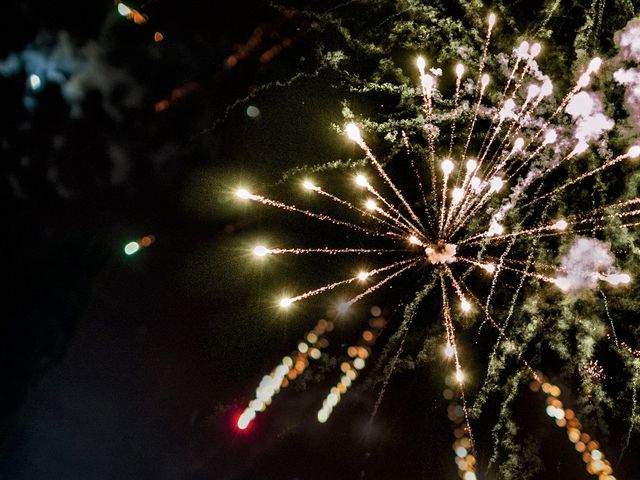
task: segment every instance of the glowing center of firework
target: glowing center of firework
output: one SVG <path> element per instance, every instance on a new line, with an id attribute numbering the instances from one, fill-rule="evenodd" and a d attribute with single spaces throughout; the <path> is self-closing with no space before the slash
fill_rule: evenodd
<path id="1" fill-rule="evenodd" d="M 427 261 L 432 264 L 441 264 L 456 262 L 456 256 L 455 258 L 457 247 L 453 244 L 448 244 L 441 240 L 435 244 L 428 246 L 425 250 Z"/>

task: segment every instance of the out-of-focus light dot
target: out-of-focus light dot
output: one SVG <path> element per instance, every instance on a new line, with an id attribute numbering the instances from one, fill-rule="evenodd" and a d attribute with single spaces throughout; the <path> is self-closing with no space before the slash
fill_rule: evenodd
<path id="1" fill-rule="evenodd" d="M 315 348 L 313 348 L 309 350 L 309 355 L 312 359 L 317 360 L 321 357 L 321 353 L 319 349 Z"/>
<path id="2" fill-rule="evenodd" d="M 254 119 L 260 116 L 261 113 L 259 108 L 253 105 L 251 105 L 247 107 L 246 111 L 246 115 L 250 118 Z"/>
<path id="3" fill-rule="evenodd" d="M 449 159 L 446 159 L 441 162 L 441 168 L 445 175 L 448 175 L 453 171 L 454 167 L 454 163 Z"/>
<path id="4" fill-rule="evenodd" d="M 290 306 L 293 302 L 292 299 L 288 298 L 282 298 L 279 303 L 280 306 L 284 308 L 286 308 Z"/>
<path id="5" fill-rule="evenodd" d="M 372 306 L 370 310 L 371 315 L 372 315 L 375 317 L 379 317 L 382 313 L 382 311 L 380 307 L 376 306 Z"/>
<path id="6" fill-rule="evenodd" d="M 477 478 L 476 474 L 473 472 L 468 471 L 466 472 L 465 472 L 463 477 L 464 479 L 465 480 L 476 480 Z"/>
<path id="7" fill-rule="evenodd" d="M 456 457 L 457 456 L 461 458 L 467 457 L 466 456 L 468 452 L 467 449 L 462 446 L 459 446 L 455 448 Z"/>
<path id="8" fill-rule="evenodd" d="M 358 273 L 358 279 L 362 281 L 366 280 L 369 276 L 369 273 L 365 271 L 362 271 Z"/>
<path id="9" fill-rule="evenodd" d="M 126 255 L 132 255 L 139 251 L 140 249 L 140 245 L 137 241 L 134 241 L 127 243 L 124 248 L 124 251 Z"/>
<path id="10" fill-rule="evenodd" d="M 154 35 L 154 40 L 155 42 L 159 42 L 163 40 L 164 38 L 163 34 L 160 32 L 155 32 Z"/>
<path id="11" fill-rule="evenodd" d="M 298 351 L 301 353 L 306 353 L 308 350 L 308 345 L 304 342 L 300 342 L 298 346 Z"/>
<path id="12" fill-rule="evenodd" d="M 320 409 L 322 410 L 318 411 L 317 418 L 320 423 L 325 423 L 328 419 L 328 415 L 329 417 L 328 411 L 324 409 Z"/>
<path id="13" fill-rule="evenodd" d="M 282 364 L 290 368 L 293 364 L 293 361 L 291 357 L 287 356 L 282 358 Z"/>
<path id="14" fill-rule="evenodd" d="M 354 123 L 349 123 L 346 127 L 346 133 L 348 137 L 349 138 L 354 141 L 358 142 L 362 140 L 360 130 L 356 124 Z"/>
<path id="15" fill-rule="evenodd" d="M 308 333 L 306 338 L 309 343 L 312 344 L 316 343 L 318 339 L 317 335 L 315 333 L 311 332 L 309 333 Z"/>
<path id="16" fill-rule="evenodd" d="M 455 374 L 456 381 L 461 384 L 464 380 L 464 373 L 461 371 L 463 370 L 458 369 Z"/>
<path id="17" fill-rule="evenodd" d="M 267 247 L 260 245 L 259 245 L 254 248 L 253 253 L 256 256 L 261 257 L 265 256 L 269 253 L 269 249 Z"/>
<path id="18" fill-rule="evenodd" d="M 628 156 L 633 159 L 638 158 L 640 155 L 640 145 L 637 145 L 630 147 L 627 153 Z"/>
<path id="19" fill-rule="evenodd" d="M 337 309 L 339 313 L 345 313 L 349 308 L 350 304 L 347 302 L 343 302 L 338 305 Z"/>
<path id="20" fill-rule="evenodd" d="M 365 365 L 365 361 L 361 358 L 357 357 L 359 358 L 354 359 L 353 364 L 356 369 L 359 370 L 363 369 Z"/>
<path id="21" fill-rule="evenodd" d="M 37 75 L 32 73 L 29 77 L 29 84 L 32 90 L 36 91 L 36 90 L 40 89 L 41 85 L 42 85 L 41 78 Z"/>
<path id="22" fill-rule="evenodd" d="M 117 7 L 117 9 L 118 13 L 122 16 L 127 16 L 131 14 L 132 12 L 130 8 L 124 4 L 123 3 L 119 3 Z"/>

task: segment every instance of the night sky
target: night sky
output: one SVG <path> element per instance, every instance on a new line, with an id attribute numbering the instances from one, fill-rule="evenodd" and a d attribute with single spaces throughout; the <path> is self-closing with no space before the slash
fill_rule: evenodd
<path id="1" fill-rule="evenodd" d="M 389 325 L 396 328 L 413 290 L 403 290 L 401 284 L 356 306 L 329 339 L 328 354 L 281 395 L 243 432 L 235 424 L 259 382 L 335 304 L 320 296 L 284 316 L 273 304 L 281 288 L 303 291 L 331 280 L 332 261 L 317 258 L 296 263 L 278 259 L 269 264 L 255 262 L 249 251 L 256 241 L 296 244 L 295 228 L 318 246 L 350 235 L 314 223 L 237 205 L 232 192 L 241 183 L 288 197 L 296 187 L 281 181 L 283 173 L 298 167 L 354 157 L 356 150 L 330 127 L 341 122 L 343 92 L 331 84 L 332 78 L 312 76 L 315 32 L 309 31 L 309 19 L 293 8 L 276 9 L 261 1 L 217 2 L 146 1 L 128 4 L 146 18 L 140 24 L 122 15 L 111 1 L 46 2 L 9 0 L 0 19 L 0 149 L 6 225 L 2 236 L 6 307 L 0 332 L 2 356 L 0 480 L 80 479 L 343 479 L 457 478 L 441 370 L 415 366 L 412 360 L 422 341 L 410 337 L 375 418 L 371 419 L 380 386 L 376 381 L 384 367 L 375 364 L 394 328 L 385 329 L 374 349 L 373 372 L 354 385 L 325 426 L 316 421 L 316 411 L 335 379 L 341 353 L 360 332 L 376 304 Z M 565 433 L 545 415 L 544 396 L 525 390 L 512 414 L 523 425 L 523 442 L 540 455 L 544 470 L 535 479 L 591 479 Z M 619 479 L 640 478 L 640 445 L 635 437 L 619 465 L 615 462 L 627 425 L 618 418 L 610 424 L 611 457 Z M 491 450 L 491 423 L 481 420 L 475 426 L 481 467 L 487 468 Z M 133 255 L 124 255 L 125 244 L 153 235 L 154 242 Z M 460 334 L 465 342 L 483 351 L 491 341 Z M 271 82 L 284 82 L 302 72 L 290 85 L 261 89 Z M 307 1 L 296 7 L 321 9 L 320 2 Z M 500 409 L 500 404 L 487 406 L 488 418 Z"/>

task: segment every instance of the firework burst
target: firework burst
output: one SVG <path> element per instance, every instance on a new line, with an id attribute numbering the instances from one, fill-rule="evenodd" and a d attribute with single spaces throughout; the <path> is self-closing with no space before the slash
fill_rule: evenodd
<path id="1" fill-rule="evenodd" d="M 357 245 L 287 248 L 259 245 L 252 252 L 257 256 L 289 255 L 370 256 L 389 259 L 387 264 L 278 300 L 279 308 L 288 308 L 311 297 L 341 288 L 359 286 L 359 290 L 339 306 L 336 321 L 353 305 L 399 278 L 423 270 L 441 291 L 432 297 L 440 305 L 443 330 L 442 342 L 446 356 L 451 359 L 460 397 L 468 450 L 473 451 L 473 439 L 464 392 L 465 375 L 456 335 L 457 319 L 466 315 L 476 315 L 497 332 L 498 342 L 509 341 L 508 319 L 498 319 L 493 309 L 496 298 L 517 284 L 516 293 L 527 281 L 536 288 L 556 288 L 565 293 L 603 282 L 614 286 L 628 284 L 632 278 L 615 267 L 615 260 L 608 251 L 602 251 L 602 258 L 580 263 L 569 254 L 560 265 L 538 259 L 556 256 L 563 236 L 585 241 L 615 221 L 617 228 L 640 226 L 640 198 L 632 198 L 560 216 L 558 205 L 561 196 L 583 190 L 588 181 L 614 168 L 623 161 L 640 157 L 640 146 L 631 146 L 626 152 L 613 155 L 586 170 L 580 158 L 602 150 L 601 132 L 611 129 L 610 120 L 594 110 L 594 93 L 587 90 L 604 63 L 595 57 L 582 70 L 572 88 L 559 100 L 554 96 L 552 80 L 541 72 L 536 60 L 541 52 L 541 44 L 524 42 L 514 49 L 503 86 L 492 89 L 493 80 L 486 71 L 491 39 L 497 17 L 489 15 L 485 45 L 476 72 L 465 78 L 465 66 L 457 64 L 450 92 L 439 89 L 440 68 L 427 69 L 427 59 L 418 56 L 415 97 L 420 102 L 419 136 L 400 128 L 395 141 L 404 149 L 406 164 L 401 167 L 380 159 L 368 142 L 367 122 L 349 122 L 343 132 L 363 153 L 369 166 L 349 174 L 355 198 L 343 198 L 309 179 L 303 179 L 302 188 L 345 211 L 344 217 L 303 208 L 239 188 L 236 192 L 237 198 L 311 218 L 332 227 L 351 230 L 361 242 Z M 295 363 L 288 356 L 260 386 L 257 397 L 239 418 L 238 425 L 244 429 L 278 390 Z M 329 394 L 317 417 L 324 423 L 363 365 L 370 349 L 354 345 L 352 359 L 345 365 L 339 385 Z M 391 167 L 411 171 L 415 187 L 399 186 L 393 178 Z M 571 250 L 587 247 L 578 257 L 583 260 L 599 250 L 598 246 L 575 243 Z M 518 359 L 538 384 L 546 382 L 520 354 Z M 307 342 L 298 352 L 319 351 L 313 342 Z M 510 310 L 520 296 L 513 294 Z M 416 303 L 426 296 L 419 292 Z"/>

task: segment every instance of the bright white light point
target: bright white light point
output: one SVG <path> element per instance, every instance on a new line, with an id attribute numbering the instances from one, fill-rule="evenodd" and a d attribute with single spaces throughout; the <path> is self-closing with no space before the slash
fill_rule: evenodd
<path id="1" fill-rule="evenodd" d="M 585 73 L 580 76 L 578 80 L 577 85 L 579 88 L 583 88 L 589 85 L 590 81 L 590 77 L 588 73 Z"/>
<path id="2" fill-rule="evenodd" d="M 367 279 L 369 277 L 369 273 L 364 271 L 358 273 L 358 279 L 362 281 Z"/>
<path id="3" fill-rule="evenodd" d="M 457 379 L 458 383 L 462 383 L 464 380 L 464 374 L 461 369 L 457 369 L 455 376 L 456 376 L 456 381 Z"/>
<path id="4" fill-rule="evenodd" d="M 368 185 L 368 180 L 362 175 L 357 175 L 355 179 L 356 184 L 365 187 Z"/>
<path id="5" fill-rule="evenodd" d="M 469 312 L 471 309 L 471 305 L 466 299 L 462 299 L 460 304 L 461 308 L 464 312 Z"/>
<path id="6" fill-rule="evenodd" d="M 262 257 L 268 254 L 269 253 L 269 249 L 267 247 L 260 245 L 254 248 L 253 252 L 255 256 Z"/>
<path id="7" fill-rule="evenodd" d="M 541 50 L 541 46 L 539 43 L 535 43 L 531 45 L 530 52 L 530 56 L 533 58 L 537 57 L 539 54 Z"/>
<path id="8" fill-rule="evenodd" d="M 494 273 L 496 268 L 494 264 L 485 264 L 482 268 L 489 273 Z"/>
<path id="9" fill-rule="evenodd" d="M 247 428 L 250 423 L 255 417 L 256 415 L 254 410 L 249 408 L 248 408 L 243 411 L 237 422 L 237 427 L 241 430 L 243 430 Z"/>
<path id="10" fill-rule="evenodd" d="M 477 166 L 477 161 L 473 159 L 469 159 L 466 163 L 466 168 L 468 172 L 472 172 L 476 170 Z"/>
<path id="11" fill-rule="evenodd" d="M 560 277 L 553 280 L 554 284 L 563 291 L 568 291 L 571 286 L 570 282 L 567 278 L 563 277 Z"/>
<path id="12" fill-rule="evenodd" d="M 126 255 L 132 255 L 140 250 L 140 244 L 137 242 L 134 241 L 127 243 L 124 248 L 124 251 Z"/>
<path id="13" fill-rule="evenodd" d="M 312 182 L 307 180 L 303 182 L 303 187 L 308 190 L 314 190 L 317 188 Z"/>
<path id="14" fill-rule="evenodd" d="M 365 205 L 367 209 L 371 210 L 375 210 L 378 208 L 376 202 L 372 200 L 368 200 Z"/>
<path id="15" fill-rule="evenodd" d="M 471 184 L 474 189 L 476 189 L 480 186 L 481 182 L 481 180 L 477 177 L 473 177 L 470 181 Z"/>
<path id="16" fill-rule="evenodd" d="M 354 360 L 353 364 L 356 369 L 359 370 L 363 369 L 365 365 L 365 360 L 359 357 L 355 359 Z"/>
<path id="17" fill-rule="evenodd" d="M 453 162 L 449 159 L 446 159 L 441 162 L 441 168 L 443 171 L 445 175 L 449 175 L 453 170 L 454 166 Z"/>
<path id="18" fill-rule="evenodd" d="M 356 124 L 354 123 L 349 123 L 346 127 L 346 131 L 348 138 L 356 142 L 358 142 L 362 141 L 360 130 Z"/>
<path id="19" fill-rule="evenodd" d="M 520 137 L 515 140 L 514 145 L 513 147 L 514 151 L 519 151 L 523 148 L 524 144 L 525 143 L 523 138 Z"/>
<path id="20" fill-rule="evenodd" d="M 422 74 L 424 71 L 426 66 L 426 62 L 424 58 L 425 57 L 419 56 L 416 61 L 418 69 Z"/>
<path id="21" fill-rule="evenodd" d="M 589 146 L 586 142 L 581 140 L 577 143 L 572 152 L 574 155 L 578 155 L 583 153 L 587 150 Z"/>
<path id="22" fill-rule="evenodd" d="M 481 79 L 481 84 L 483 88 L 487 86 L 489 84 L 490 80 L 490 78 L 488 74 L 484 74 Z"/>
<path id="23" fill-rule="evenodd" d="M 528 99 L 530 99 L 536 96 L 540 93 L 540 88 L 537 84 L 532 84 L 528 87 L 527 94 Z"/>
<path id="24" fill-rule="evenodd" d="M 464 191 L 463 189 L 458 187 L 459 188 L 454 188 L 452 191 L 452 197 L 453 201 L 457 202 L 461 201 L 464 196 Z"/>
<path id="25" fill-rule="evenodd" d="M 414 245 L 421 245 L 422 243 L 416 236 L 412 235 L 411 235 L 408 240 L 409 242 L 410 243 Z"/>
<path id="26" fill-rule="evenodd" d="M 456 65 L 455 70 L 457 77 L 457 78 L 461 78 L 464 73 L 465 68 L 463 64 L 460 63 Z"/>
<path id="27" fill-rule="evenodd" d="M 339 312 L 340 313 L 344 313 L 348 310 L 349 306 L 350 305 L 346 302 L 342 302 L 344 303 L 339 304 L 337 308 Z"/>
<path id="28" fill-rule="evenodd" d="M 496 15 L 493 13 L 491 13 L 488 18 L 488 23 L 490 28 L 491 28 L 495 25 L 496 19 Z"/>
<path id="29" fill-rule="evenodd" d="M 425 74 L 427 75 L 422 75 L 421 79 L 423 88 L 426 90 L 431 90 L 432 86 L 433 88 L 434 81 L 433 77 L 431 75 Z"/>
<path id="30" fill-rule="evenodd" d="M 522 57 L 526 56 L 529 49 L 529 42 L 525 40 L 520 43 L 518 50 L 518 57 Z"/>
<path id="31" fill-rule="evenodd" d="M 555 130 L 551 129 L 545 133 L 545 137 L 543 142 L 545 145 L 550 144 L 555 142 L 557 138 L 557 134 Z"/>
<path id="32" fill-rule="evenodd" d="M 493 192 L 497 192 L 502 189 L 504 182 L 502 178 L 498 177 L 494 177 L 489 180 L 490 187 L 490 191 Z"/>
<path id="33" fill-rule="evenodd" d="M 637 145 L 630 147 L 627 153 L 628 156 L 633 159 L 638 158 L 640 155 L 640 145 Z"/>
<path id="34" fill-rule="evenodd" d="M 318 411 L 317 418 L 320 423 L 325 423 L 328 419 L 328 413 L 326 410 L 322 409 Z"/>
<path id="35" fill-rule="evenodd" d="M 236 190 L 236 196 L 242 199 L 248 199 L 252 196 L 250 192 L 245 189 L 241 189 L 243 188 Z"/>
<path id="36" fill-rule="evenodd" d="M 279 304 L 282 308 L 286 308 L 290 306 L 293 302 L 294 301 L 290 298 L 282 298 L 279 303 Z"/>
<path id="37" fill-rule="evenodd" d="M 621 283 L 626 284 L 630 283 L 631 282 L 631 278 L 629 274 L 624 273 L 619 275 L 619 279 Z"/>
<path id="38" fill-rule="evenodd" d="M 594 57 L 590 62 L 588 66 L 587 72 L 589 73 L 598 72 L 599 69 L 602 63 L 602 59 L 598 57 Z"/>
<path id="39" fill-rule="evenodd" d="M 452 345 L 448 343 L 447 343 L 444 349 L 445 356 L 448 358 L 452 358 L 454 354 L 454 349 Z"/>
<path id="40" fill-rule="evenodd" d="M 42 82 L 39 76 L 35 74 L 31 74 L 29 77 L 29 84 L 32 90 L 38 90 L 40 87 Z"/>
<path id="41" fill-rule="evenodd" d="M 463 480 L 477 480 L 477 477 L 475 473 L 470 471 L 468 471 L 464 473 L 464 475 Z"/>
<path id="42" fill-rule="evenodd" d="M 554 229 L 563 231 L 564 230 L 568 227 L 568 223 L 563 219 L 561 219 L 554 223 L 553 226 Z"/>
<path id="43" fill-rule="evenodd" d="M 131 9 L 124 4 L 123 3 L 119 3 L 117 7 L 118 13 L 123 16 L 127 16 L 131 13 Z"/>
<path id="44" fill-rule="evenodd" d="M 553 91 L 553 84 L 550 79 L 546 79 L 542 84 L 540 94 L 545 97 L 550 95 Z"/>

